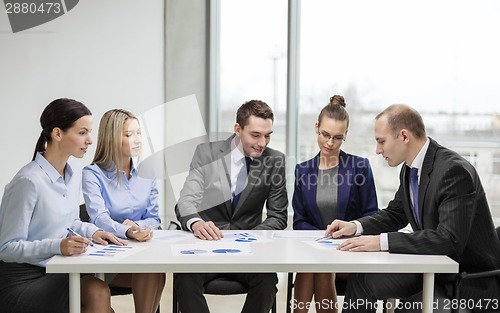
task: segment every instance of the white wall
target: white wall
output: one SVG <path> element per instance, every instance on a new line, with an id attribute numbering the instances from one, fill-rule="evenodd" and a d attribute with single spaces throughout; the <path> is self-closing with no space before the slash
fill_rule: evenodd
<path id="1" fill-rule="evenodd" d="M 126 108 L 137 115 L 164 103 L 164 0 L 86 0 L 79 2 L 76 7 L 61 17 L 40 26 L 18 33 L 12 33 L 5 10 L 0 10 L 0 132 L 2 139 L 0 158 L 0 196 L 2 196 L 4 187 L 21 167 L 31 160 L 35 144 L 41 130 L 39 118 L 44 107 L 55 98 L 67 97 L 81 101 L 92 110 L 94 117 L 93 139 L 97 138 L 98 122 L 103 113 L 112 108 Z M 95 146 L 89 150 L 82 163 L 91 163 Z"/>

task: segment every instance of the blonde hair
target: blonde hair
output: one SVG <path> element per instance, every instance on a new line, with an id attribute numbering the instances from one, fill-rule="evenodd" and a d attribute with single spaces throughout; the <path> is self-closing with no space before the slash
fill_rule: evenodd
<path id="1" fill-rule="evenodd" d="M 122 164 L 122 157 L 123 153 L 122 148 L 122 144 L 123 128 L 126 121 L 132 119 L 139 121 L 135 115 L 123 109 L 113 109 L 106 112 L 100 120 L 99 130 L 95 155 L 92 163 L 97 165 L 102 169 L 109 172 L 113 171 L 117 171 L 118 180 L 120 180 L 119 169 L 124 167 L 125 164 Z"/>

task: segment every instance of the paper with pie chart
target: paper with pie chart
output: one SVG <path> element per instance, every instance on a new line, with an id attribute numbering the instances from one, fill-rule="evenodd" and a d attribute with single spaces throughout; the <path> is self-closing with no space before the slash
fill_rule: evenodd
<path id="1" fill-rule="evenodd" d="M 220 240 L 222 241 L 226 241 L 242 243 L 259 243 L 263 242 L 270 241 L 270 239 L 262 237 L 257 236 L 250 232 L 240 231 L 223 231 L 223 235 L 224 237 Z"/>
<path id="2" fill-rule="evenodd" d="M 313 246 L 314 248 L 321 249 L 327 249 L 336 250 L 338 246 L 347 240 L 347 239 L 343 238 L 345 239 L 325 239 L 314 241 L 303 241 L 306 243 Z"/>
<path id="3" fill-rule="evenodd" d="M 71 257 L 86 258 L 96 259 L 99 258 L 105 258 L 108 260 L 112 260 L 114 261 L 122 259 L 146 249 L 146 246 L 134 245 L 121 246 L 115 245 L 110 245 L 104 246 L 95 243 L 93 247 L 89 247 L 85 253 L 77 255 Z"/>
<path id="4" fill-rule="evenodd" d="M 189 256 L 195 255 L 208 256 L 223 255 L 244 256 L 253 255 L 250 245 L 246 243 L 236 242 L 220 242 L 206 241 L 206 242 L 194 244 L 175 244 L 171 246 L 172 255 L 177 256 Z"/>

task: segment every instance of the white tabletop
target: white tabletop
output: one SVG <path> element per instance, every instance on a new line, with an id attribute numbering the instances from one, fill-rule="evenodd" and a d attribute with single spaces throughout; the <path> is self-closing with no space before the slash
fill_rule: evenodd
<path id="1" fill-rule="evenodd" d="M 91 259 L 87 258 L 55 256 L 47 265 L 47 273 L 100 273 L 153 272 L 302 272 L 363 272 L 424 273 L 457 273 L 459 264 L 445 256 L 394 254 L 383 252 L 348 252 L 331 249 L 317 249 L 306 241 L 313 241 L 316 236 L 308 237 L 279 236 L 280 232 L 286 234 L 297 231 L 247 231 L 259 238 L 267 238 L 264 242 L 244 243 L 251 246 L 252 255 L 173 255 L 170 245 L 186 245 L 187 250 L 191 244 L 198 244 L 202 241 L 184 231 L 162 231 L 173 233 L 179 232 L 188 235 L 187 239 L 179 241 L 162 240 L 158 239 L 143 243 L 130 241 L 130 245 L 148 247 L 124 259 L 100 258 Z M 310 231 L 319 237 L 323 236 L 323 231 Z M 204 241 L 203 244 L 211 244 Z"/>
<path id="2" fill-rule="evenodd" d="M 423 313 L 432 312 L 432 304 L 435 273 L 458 273 L 458 264 L 447 256 L 437 255 L 414 255 L 383 252 L 352 252 L 340 251 L 333 248 L 321 249 L 313 241 L 323 235 L 323 231 L 224 231 L 228 236 L 237 232 L 247 232 L 258 240 L 251 243 L 237 243 L 248 250 L 248 254 L 218 254 L 208 253 L 204 254 L 182 255 L 176 249 L 180 247 L 187 250 L 202 247 L 208 251 L 223 245 L 231 246 L 234 242 L 228 239 L 219 241 L 203 241 L 196 238 L 190 233 L 182 231 L 167 231 L 155 232 L 155 239 L 144 243 L 130 242 L 131 246 L 137 247 L 136 252 L 124 258 L 102 257 L 71 257 L 55 256 L 47 263 L 47 273 L 70 273 L 70 312 L 75 313 L 80 312 L 79 285 L 80 273 L 130 273 L 153 272 L 172 272 L 176 273 L 189 272 L 341 272 L 356 272 L 375 273 L 379 272 L 396 273 L 423 273 Z"/>

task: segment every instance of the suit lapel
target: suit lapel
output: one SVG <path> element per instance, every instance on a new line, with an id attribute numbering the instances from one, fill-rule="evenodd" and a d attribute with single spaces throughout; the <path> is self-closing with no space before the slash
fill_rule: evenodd
<path id="1" fill-rule="evenodd" d="M 418 197 L 419 217 L 420 222 L 421 220 L 421 225 L 417 224 L 413 215 L 413 209 L 412 207 L 409 189 L 410 189 L 409 177 L 410 169 L 407 165 L 403 165 L 403 177 L 405 197 L 407 200 L 404 204 L 406 213 L 411 225 L 414 230 L 424 229 L 424 215 L 426 209 L 424 206 L 426 195 L 428 191 L 428 187 L 430 182 L 430 175 L 433 169 L 435 156 L 438 146 L 436 142 L 430 139 L 430 143 L 426 153 L 424 159 L 420 172 L 419 193 Z"/>
<path id="2" fill-rule="evenodd" d="M 221 184 L 223 199 L 228 199 L 228 201 L 225 201 L 226 211 L 229 218 L 231 215 L 231 180 L 230 176 L 231 164 L 231 142 L 235 135 L 233 135 L 224 142 L 219 151 L 219 156 L 217 156 L 217 163 L 219 171 L 219 177 Z"/>
<path id="3" fill-rule="evenodd" d="M 306 169 L 308 171 L 306 180 L 307 184 L 306 195 L 307 193 L 310 203 L 310 207 L 315 209 L 311 209 L 311 214 L 315 221 L 314 225 L 323 225 L 319 210 L 317 206 L 317 187 L 318 183 L 317 182 L 319 174 L 319 154 L 317 154 L 316 157 L 311 160 L 311 166 Z"/>
<path id="4" fill-rule="evenodd" d="M 433 169 L 435 157 L 436 152 L 438 147 L 436 142 L 430 138 L 430 143 L 423 162 L 422 168 L 420 173 L 419 194 L 418 205 L 419 203 L 419 217 L 422 224 L 422 230 L 424 225 L 423 224 L 424 220 L 423 218 L 425 209 L 424 204 L 424 200 L 428 191 L 428 187 L 430 182 L 430 175 Z"/>
<path id="5" fill-rule="evenodd" d="M 337 203 L 338 217 L 336 217 L 340 219 L 344 219 L 345 215 L 350 192 L 351 188 L 349 187 L 356 182 L 352 181 L 347 181 L 348 178 L 354 180 L 354 170 L 352 166 L 351 166 L 353 162 L 347 159 L 347 155 L 342 151 L 340 151 L 340 154 L 338 168 L 338 175 L 339 179 L 338 186 L 338 205 Z M 347 171 L 353 174 L 351 175 L 347 175 Z"/>

